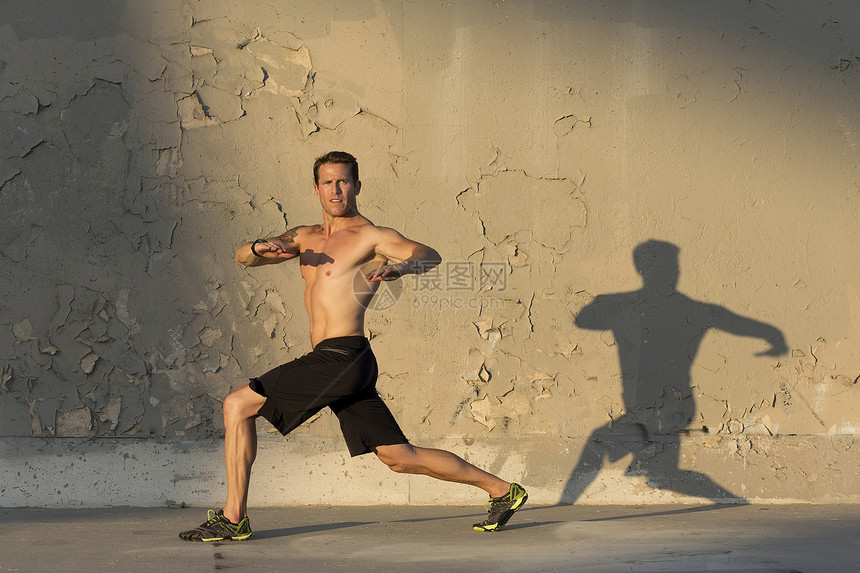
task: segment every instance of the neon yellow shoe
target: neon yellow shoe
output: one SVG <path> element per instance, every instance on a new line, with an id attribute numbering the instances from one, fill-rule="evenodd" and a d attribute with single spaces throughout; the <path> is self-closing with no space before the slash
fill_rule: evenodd
<path id="1" fill-rule="evenodd" d="M 178 534 L 180 538 L 187 541 L 196 541 L 211 542 L 233 540 L 239 541 L 246 540 L 251 537 L 252 533 L 248 516 L 244 517 L 238 524 L 231 523 L 223 514 L 223 510 L 216 512 L 209 509 L 207 514 L 208 518 L 206 522 L 195 528 Z"/>
<path id="2" fill-rule="evenodd" d="M 512 483 L 509 491 L 506 495 L 497 498 L 493 498 L 486 504 L 489 514 L 488 518 L 482 522 L 473 525 L 473 530 L 484 532 L 486 531 L 493 532 L 501 530 L 513 514 L 525 503 L 528 498 L 527 492 L 518 484 Z"/>

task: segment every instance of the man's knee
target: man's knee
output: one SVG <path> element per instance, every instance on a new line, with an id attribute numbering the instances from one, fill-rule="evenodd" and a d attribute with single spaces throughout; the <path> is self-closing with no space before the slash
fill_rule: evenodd
<path id="1" fill-rule="evenodd" d="M 406 463 L 391 463 L 387 464 L 389 469 L 397 473 L 409 473 L 409 467 Z"/>
<path id="2" fill-rule="evenodd" d="M 377 457 L 393 471 L 399 473 L 410 473 L 411 465 L 409 461 L 415 454 L 415 448 L 409 444 L 400 444 L 392 446 L 381 446 L 373 449 Z"/>
<path id="3" fill-rule="evenodd" d="M 225 419 L 243 419 L 255 416 L 262 405 L 265 401 L 264 397 L 251 390 L 248 385 L 228 394 L 223 401 L 223 412 Z"/>

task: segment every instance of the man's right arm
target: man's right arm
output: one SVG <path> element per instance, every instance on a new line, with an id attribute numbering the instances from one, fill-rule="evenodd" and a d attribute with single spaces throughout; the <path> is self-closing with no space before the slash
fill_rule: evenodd
<path id="1" fill-rule="evenodd" d="M 235 256 L 235 260 L 247 267 L 252 267 L 280 263 L 298 256 L 300 252 L 298 237 L 300 227 L 295 227 L 278 236 L 247 242 L 238 249 Z"/>

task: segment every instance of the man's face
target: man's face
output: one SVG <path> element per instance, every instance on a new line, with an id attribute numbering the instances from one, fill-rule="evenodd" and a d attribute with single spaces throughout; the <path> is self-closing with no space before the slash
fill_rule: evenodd
<path id="1" fill-rule="evenodd" d="M 350 216 L 357 211 L 355 197 L 360 193 L 361 182 L 353 180 L 349 166 L 345 164 L 335 163 L 328 163 L 320 166 L 318 172 L 318 181 L 314 186 L 315 192 L 319 198 L 323 209 L 330 216 L 337 217 Z"/>

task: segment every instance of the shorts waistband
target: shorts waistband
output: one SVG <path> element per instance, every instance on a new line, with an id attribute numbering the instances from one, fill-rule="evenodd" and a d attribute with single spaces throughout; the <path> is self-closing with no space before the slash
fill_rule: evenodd
<path id="1" fill-rule="evenodd" d="M 360 350 L 370 345 L 369 342 L 365 336 L 355 335 L 350 336 L 334 337 L 320 341 L 313 349 L 315 351 L 327 349 Z"/>

